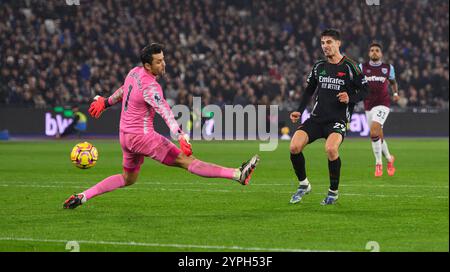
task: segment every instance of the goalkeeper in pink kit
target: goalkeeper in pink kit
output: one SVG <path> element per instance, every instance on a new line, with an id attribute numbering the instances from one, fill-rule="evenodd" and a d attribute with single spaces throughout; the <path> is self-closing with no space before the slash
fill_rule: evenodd
<path id="1" fill-rule="evenodd" d="M 137 180 L 140 168 L 144 161 L 144 157 L 149 157 L 166 165 L 181 167 L 196 175 L 204 177 L 229 179 L 237 181 L 243 185 L 247 185 L 255 168 L 259 161 L 259 157 L 255 155 L 239 168 L 228 168 L 204 162 L 193 157 L 191 146 L 188 140 L 188 135 L 184 134 L 175 120 L 170 107 L 164 99 L 162 89 L 156 80 L 158 76 L 162 76 L 165 72 L 165 64 L 162 44 L 152 43 L 144 48 L 141 52 L 141 60 L 144 67 L 135 67 L 128 74 L 123 85 L 108 98 L 96 96 L 89 109 L 90 115 L 98 119 L 104 110 L 118 102 L 122 102 L 122 107 L 120 123 L 120 140 L 123 156 L 123 173 L 108 177 L 97 184 L 81 193 L 72 195 L 64 202 L 63 207 L 73 209 L 94 197 L 116 189 L 134 184 Z M 172 133 L 177 136 L 181 150 L 169 140 L 155 131 L 153 127 L 153 119 L 157 112 L 165 121 Z"/>

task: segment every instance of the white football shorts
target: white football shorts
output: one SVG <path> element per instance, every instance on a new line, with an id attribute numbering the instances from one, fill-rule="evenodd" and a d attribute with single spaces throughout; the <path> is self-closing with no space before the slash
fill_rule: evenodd
<path id="1" fill-rule="evenodd" d="M 371 126 L 373 121 L 378 123 L 382 125 L 380 126 L 383 126 L 390 112 L 390 108 L 389 108 L 385 106 L 382 105 L 374 107 L 369 111 L 364 112 L 366 113 L 367 121 L 370 128 Z"/>

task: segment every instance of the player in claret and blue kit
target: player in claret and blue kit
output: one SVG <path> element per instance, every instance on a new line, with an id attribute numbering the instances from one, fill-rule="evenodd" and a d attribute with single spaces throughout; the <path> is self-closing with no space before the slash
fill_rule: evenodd
<path id="1" fill-rule="evenodd" d="M 398 93 L 398 85 L 396 81 L 394 67 L 390 64 L 382 63 L 382 48 L 380 44 L 376 43 L 372 43 L 369 48 L 369 61 L 359 65 L 368 82 L 370 92 L 364 101 L 364 105 L 368 123 L 370 130 L 370 137 L 372 141 L 372 147 L 375 158 L 375 176 L 380 178 L 383 174 L 382 153 L 387 161 L 387 171 L 389 176 L 393 176 L 396 169 L 394 166 L 395 157 L 390 154 L 386 140 L 384 139 L 383 126 L 390 112 L 390 105 L 389 82 L 393 92 L 393 101 L 397 102 L 399 98 Z"/>
<path id="2" fill-rule="evenodd" d="M 152 43 L 144 48 L 141 52 L 142 67 L 135 67 L 129 72 L 122 87 L 115 91 L 109 98 L 97 97 L 90 107 L 89 112 L 93 117 L 98 118 L 105 109 L 117 103 L 122 102 L 122 107 L 120 123 L 120 140 L 123 156 L 123 173 L 110 176 L 92 187 L 81 193 L 73 195 L 64 202 L 63 207 L 73 209 L 90 199 L 101 194 L 126 186 L 134 184 L 137 180 L 140 168 L 144 161 L 144 157 L 149 157 L 169 166 L 176 166 L 186 169 L 190 172 L 199 176 L 214 178 L 223 178 L 237 181 L 243 185 L 248 185 L 251 175 L 258 163 L 259 158 L 256 154 L 239 168 L 228 168 L 204 162 L 192 156 L 192 149 L 187 136 L 179 127 L 174 117 L 170 107 L 164 99 L 162 89 L 156 79 L 165 73 L 165 64 L 163 51 L 164 47 L 160 44 Z M 177 136 L 181 150 L 165 137 L 154 131 L 152 123 L 156 112 L 163 118 L 173 134 Z"/>

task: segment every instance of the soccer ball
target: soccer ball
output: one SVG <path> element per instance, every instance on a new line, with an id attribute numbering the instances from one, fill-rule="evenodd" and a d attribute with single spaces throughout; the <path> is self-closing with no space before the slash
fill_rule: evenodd
<path id="1" fill-rule="evenodd" d="M 91 144 L 87 142 L 82 142 L 84 143 L 79 143 L 73 147 L 70 157 L 73 164 L 77 167 L 83 169 L 87 169 L 93 167 L 96 163 L 98 159 L 98 152 L 96 148 Z"/>

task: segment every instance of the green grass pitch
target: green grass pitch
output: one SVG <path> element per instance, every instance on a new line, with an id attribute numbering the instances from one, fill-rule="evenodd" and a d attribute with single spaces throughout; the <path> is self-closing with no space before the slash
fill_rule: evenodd
<path id="1" fill-rule="evenodd" d="M 380 251 L 449 251 L 449 139 L 388 139 L 390 150 L 396 157 L 397 174 L 393 177 L 387 176 L 386 169 L 383 178 L 373 178 L 374 160 L 369 139 L 349 139 L 341 145 L 340 155 L 342 160 L 340 198 L 335 206 L 321 206 L 320 202 L 324 197 L 329 183 L 327 161 L 323 141 L 317 141 L 305 149 L 308 177 L 312 185 L 312 192 L 298 204 L 289 204 L 289 200 L 297 185 L 289 157 L 289 142 L 279 142 L 278 148 L 272 152 L 259 152 L 259 141 L 193 142 L 194 155 L 203 160 L 235 168 L 255 153 L 260 153 L 261 160 L 249 187 L 223 179 L 208 179 L 195 176 L 179 168 L 169 168 L 146 158 L 138 181 L 135 185 L 97 197 L 74 210 L 62 210 L 62 203 L 70 194 L 84 190 L 108 176 L 121 172 L 121 150 L 117 140 L 89 140 L 99 149 L 99 161 L 94 168 L 86 170 L 76 169 L 69 160 L 69 153 L 78 140 L 28 142 L 0 142 L 0 251 L 66 251 L 67 241 L 77 241 L 80 251 L 299 251 L 307 250 L 342 251 L 369 251 L 366 247 L 369 240 L 378 243 Z"/>

